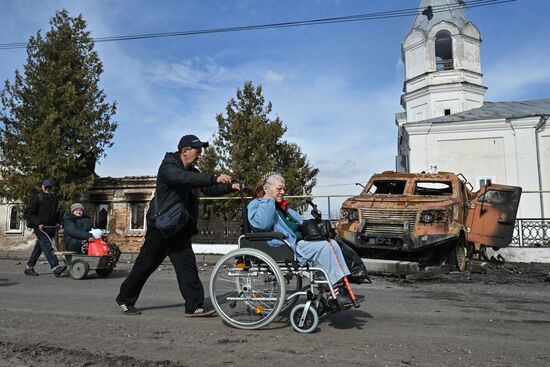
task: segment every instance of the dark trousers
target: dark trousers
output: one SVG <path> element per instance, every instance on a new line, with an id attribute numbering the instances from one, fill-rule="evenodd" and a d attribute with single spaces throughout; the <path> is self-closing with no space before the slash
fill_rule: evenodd
<path id="1" fill-rule="evenodd" d="M 51 242 L 45 235 L 41 235 L 36 237 L 38 237 L 30 257 L 27 264 L 31 268 L 35 266 L 41 254 L 44 253 L 45 256 L 51 268 L 54 268 L 58 266 L 59 262 L 55 254 Z"/>
<path id="2" fill-rule="evenodd" d="M 174 238 L 168 239 L 164 239 L 158 230 L 148 226 L 144 243 L 137 257 L 130 273 L 121 285 L 119 294 L 116 299 L 119 304 L 135 305 L 143 287 L 151 274 L 157 269 L 168 255 L 173 265 L 176 275 L 180 291 L 185 301 L 185 308 L 186 312 L 191 312 L 204 304 L 204 290 L 198 274 L 195 256 L 191 244 L 191 240 L 189 234 L 184 231 L 179 235 Z"/>

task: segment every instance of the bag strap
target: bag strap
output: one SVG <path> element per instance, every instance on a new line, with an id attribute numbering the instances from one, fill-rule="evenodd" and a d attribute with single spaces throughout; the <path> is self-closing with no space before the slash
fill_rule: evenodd
<path id="1" fill-rule="evenodd" d="M 154 213 L 155 217 L 158 216 L 168 209 L 170 208 L 179 202 L 180 202 L 180 195 L 176 193 L 175 192 L 174 199 L 169 201 L 169 205 L 165 205 L 162 207 L 159 206 L 157 195 L 156 191 L 153 199 L 155 207 L 155 211 Z M 185 206 L 183 203 L 181 204 Z"/>

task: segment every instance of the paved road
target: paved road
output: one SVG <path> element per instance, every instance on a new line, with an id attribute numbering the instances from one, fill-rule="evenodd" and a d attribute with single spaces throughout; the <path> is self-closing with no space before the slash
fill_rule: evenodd
<path id="1" fill-rule="evenodd" d="M 129 270 L 131 264 L 120 264 L 110 278 L 100 279 L 93 276 L 77 282 L 68 276 L 59 278 L 47 273 L 47 265 L 41 264 L 36 269 L 43 274 L 38 277 L 23 276 L 23 263 L 15 260 L 0 260 L 0 366 L 113 366 L 259 366 L 329 366 L 550 366 L 550 283 L 546 272 L 523 278 L 520 273 L 502 272 L 498 276 L 458 274 L 422 281 L 405 281 L 394 278 L 375 277 L 373 284 L 356 286 L 356 292 L 366 295 L 367 300 L 360 309 L 343 312 L 324 319 L 316 333 L 304 335 L 295 332 L 283 317 L 262 330 L 242 331 L 225 326 L 219 318 L 191 319 L 183 317 L 182 301 L 171 266 L 164 266 L 155 273 L 147 284 L 138 305 L 144 312 L 138 316 L 121 315 L 113 301 L 119 286 Z M 207 280 L 212 266 L 204 265 L 201 271 L 202 280 Z"/>

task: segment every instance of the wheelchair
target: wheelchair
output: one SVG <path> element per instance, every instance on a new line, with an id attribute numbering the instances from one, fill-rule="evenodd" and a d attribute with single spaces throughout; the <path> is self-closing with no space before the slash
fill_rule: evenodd
<path id="1" fill-rule="evenodd" d="M 225 323 L 235 328 L 251 330 L 266 326 L 281 314 L 290 311 L 290 322 L 295 331 L 302 333 L 310 333 L 316 330 L 321 316 L 342 310 L 350 306 L 338 304 L 334 290 L 325 271 L 320 268 L 300 264 L 295 253 L 291 248 L 285 234 L 278 232 L 268 232 L 250 233 L 245 207 L 243 207 L 243 233 L 238 240 L 238 249 L 229 252 L 216 263 L 209 281 L 210 298 L 216 311 Z M 279 247 L 270 246 L 267 241 L 277 239 L 285 243 Z M 306 278 L 308 283 L 303 285 Z M 326 297 L 330 293 L 333 297 Z M 306 302 L 299 302 L 303 298 Z M 353 307 L 360 307 L 357 303 Z"/>

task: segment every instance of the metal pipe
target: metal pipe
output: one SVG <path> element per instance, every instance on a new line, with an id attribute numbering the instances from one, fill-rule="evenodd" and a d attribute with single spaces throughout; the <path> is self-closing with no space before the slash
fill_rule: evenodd
<path id="1" fill-rule="evenodd" d="M 539 188 L 540 194 L 539 194 L 541 218 L 545 218 L 544 211 L 544 197 L 542 192 L 543 188 L 541 167 L 540 156 L 539 133 L 542 127 L 545 126 L 547 119 L 546 117 L 542 116 L 539 122 L 535 127 L 535 136 L 536 150 L 537 168 Z"/>

